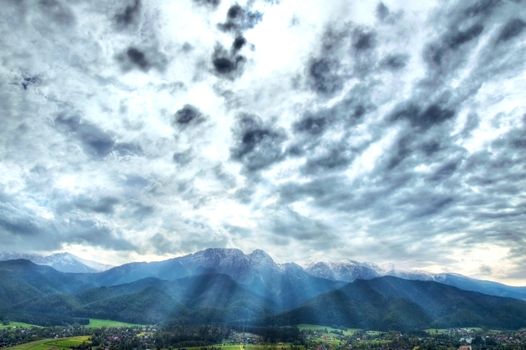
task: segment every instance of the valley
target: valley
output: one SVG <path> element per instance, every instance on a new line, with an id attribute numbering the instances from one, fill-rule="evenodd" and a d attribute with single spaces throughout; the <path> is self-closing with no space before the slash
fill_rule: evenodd
<path id="1" fill-rule="evenodd" d="M 522 349 L 526 341 L 526 329 L 514 331 L 494 330 L 475 327 L 403 331 L 382 331 L 327 327 L 322 325 L 304 324 L 291 327 L 256 327 L 182 326 L 169 327 L 163 326 L 140 326 L 126 327 L 116 324 L 111 326 L 97 327 L 78 326 L 54 327 L 14 327 L 0 329 L 0 348 L 8 350 L 67 350 L 71 349 L 84 350 L 121 349 L 198 350 L 301 350 L 387 349 L 397 350 L 406 349 L 455 349 L 468 346 L 473 350 L 491 349 L 498 350 Z"/>

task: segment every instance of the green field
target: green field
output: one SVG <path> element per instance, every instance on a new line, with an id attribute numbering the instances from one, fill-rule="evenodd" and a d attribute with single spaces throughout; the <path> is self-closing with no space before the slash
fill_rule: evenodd
<path id="1" fill-rule="evenodd" d="M 313 342 L 317 344 L 328 344 L 334 347 L 342 345 L 342 335 L 338 334 L 341 332 L 345 336 L 349 336 L 353 334 L 356 330 L 343 328 L 341 329 L 327 326 L 310 324 L 300 324 L 296 326 L 302 331 L 306 331 L 317 332 L 318 336 L 310 339 Z"/>
<path id="2" fill-rule="evenodd" d="M 360 329 L 348 328 L 335 328 L 321 325 L 309 324 L 300 324 L 296 326 L 302 331 L 305 330 L 310 331 L 308 330 L 315 331 L 328 332 L 328 333 L 336 331 L 343 331 L 344 336 L 351 336 L 355 334 Z"/>
<path id="3" fill-rule="evenodd" d="M 89 343 L 90 337 L 88 336 L 78 336 L 74 337 L 55 339 L 46 339 L 40 340 L 18 345 L 10 348 L 6 348 L 6 350 L 66 350 L 80 345 L 84 343 Z"/>
<path id="4" fill-rule="evenodd" d="M 430 335 L 437 335 L 446 334 L 448 333 L 448 329 L 441 329 L 434 328 L 430 329 L 427 329 L 424 331 Z"/>
<path id="5" fill-rule="evenodd" d="M 430 335 L 434 335 L 447 334 L 452 330 L 445 328 L 441 329 L 437 328 L 432 328 L 430 329 L 425 329 L 425 332 L 429 334 Z M 458 328 L 460 329 L 469 332 L 477 333 L 478 332 L 482 332 L 483 330 L 482 328 L 476 327 L 461 327 L 463 328 Z"/>
<path id="6" fill-rule="evenodd" d="M 40 327 L 38 326 L 26 323 L 20 322 L 9 322 L 7 325 L 3 324 L 0 323 L 0 329 L 13 328 L 23 328 Z"/>
<path id="7" fill-rule="evenodd" d="M 116 321 L 108 320 L 95 319 L 91 319 L 90 318 L 89 323 L 86 327 L 91 328 L 110 328 L 131 327 L 138 327 L 143 325 L 130 323 Z"/>
<path id="8" fill-rule="evenodd" d="M 322 331 L 332 332 L 330 331 L 338 331 L 343 330 L 327 326 L 311 324 L 300 324 L 296 326 L 301 330 Z"/>

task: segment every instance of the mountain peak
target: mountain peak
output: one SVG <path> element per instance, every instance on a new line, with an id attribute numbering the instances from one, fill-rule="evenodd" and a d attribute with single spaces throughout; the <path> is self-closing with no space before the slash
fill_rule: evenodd
<path id="1" fill-rule="evenodd" d="M 271 256 L 263 250 L 259 249 L 255 249 L 257 250 L 252 251 L 249 255 L 252 259 L 265 260 L 272 262 L 274 262 Z"/>
<path id="2" fill-rule="evenodd" d="M 375 264 L 361 263 L 351 260 L 348 261 L 339 263 L 325 262 L 317 262 L 312 264 L 307 267 L 306 271 L 317 277 L 348 282 L 351 282 L 357 279 L 368 279 L 380 276 L 381 275 L 380 270 Z"/>
<path id="3" fill-rule="evenodd" d="M 240 249 L 234 248 L 208 248 L 206 249 L 201 251 L 194 254 L 211 255 L 219 255 L 223 256 L 234 255 L 244 255 L 244 254 Z"/>

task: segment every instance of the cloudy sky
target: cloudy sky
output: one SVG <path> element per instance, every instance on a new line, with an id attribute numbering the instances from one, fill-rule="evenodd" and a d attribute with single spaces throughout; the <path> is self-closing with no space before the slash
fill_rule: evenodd
<path id="1" fill-rule="evenodd" d="M 517 284 L 526 284 L 526 1 L 516 0 L 399 1 L 317 0 L 147 0 L 2 0 L 0 19 L 0 243 L 2 250 L 32 252 L 66 251 L 107 263 L 159 259 L 212 247 L 263 248 L 279 261 L 356 260 L 434 271 L 450 271 Z"/>

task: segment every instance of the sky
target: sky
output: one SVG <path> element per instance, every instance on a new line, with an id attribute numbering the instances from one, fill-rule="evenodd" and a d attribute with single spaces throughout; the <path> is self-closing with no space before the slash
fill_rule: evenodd
<path id="1" fill-rule="evenodd" d="M 349 259 L 434 272 L 454 272 L 526 286 L 526 1 L 520 0 L 395 1 L 322 0 L 147 0 L 3 0 L 0 21 L 0 240 L 1 250 L 42 253 L 64 251 L 109 264 L 170 258 L 210 247 L 236 247 L 248 252 L 262 248 L 280 262 L 342 261 Z"/>

